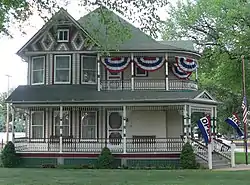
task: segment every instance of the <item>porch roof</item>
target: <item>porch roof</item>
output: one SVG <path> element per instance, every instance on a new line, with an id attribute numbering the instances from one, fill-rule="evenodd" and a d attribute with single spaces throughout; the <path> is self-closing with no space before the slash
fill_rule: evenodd
<path id="1" fill-rule="evenodd" d="M 190 102 L 210 104 L 216 104 L 219 102 L 213 101 L 207 101 L 205 102 L 200 99 L 195 98 L 203 92 L 201 91 L 123 91 L 97 91 L 96 85 L 84 85 L 80 84 L 70 85 L 57 85 L 22 85 L 17 87 L 7 99 L 6 102 L 16 104 L 51 104 L 66 103 L 70 104 L 79 103 L 91 103 L 95 104 L 102 103 L 118 103 L 122 102 L 131 103 L 173 103 Z"/>

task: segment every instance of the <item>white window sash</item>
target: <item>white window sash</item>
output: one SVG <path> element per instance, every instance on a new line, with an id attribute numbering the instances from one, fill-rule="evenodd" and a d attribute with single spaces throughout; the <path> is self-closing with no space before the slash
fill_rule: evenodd
<path id="1" fill-rule="evenodd" d="M 44 126 L 45 122 L 44 117 L 44 111 L 32 111 L 31 114 L 31 122 L 30 126 L 31 126 L 30 130 L 30 134 L 31 138 L 30 136 L 31 140 L 33 137 L 33 133 L 32 135 L 33 131 L 33 127 L 42 127 L 42 138 L 39 139 L 39 140 L 44 138 Z M 35 113 L 42 113 L 42 117 L 43 121 L 42 119 L 42 125 L 33 125 L 32 120 L 33 122 L 33 114 Z M 31 141 L 36 141 L 34 140 L 39 138 L 37 138 L 36 138 Z"/>
<path id="2" fill-rule="evenodd" d="M 58 29 L 57 32 L 57 42 L 69 42 L 69 29 Z M 62 39 L 60 39 L 60 32 L 63 32 L 63 36 L 64 38 L 64 33 L 67 32 L 67 39 L 66 40 Z"/>
<path id="3" fill-rule="evenodd" d="M 86 56 L 82 55 L 81 58 L 81 83 L 84 84 L 97 84 L 97 62 L 96 64 L 96 68 L 94 69 L 87 68 L 83 68 L 84 58 L 94 58 L 96 57 Z M 83 78 L 84 72 L 89 72 L 87 71 L 94 72 L 95 72 L 95 82 L 87 82 L 83 81 Z"/>
<path id="4" fill-rule="evenodd" d="M 45 56 L 38 56 L 36 57 L 32 57 L 31 64 L 31 84 L 34 85 L 39 85 L 44 84 L 45 78 Z M 38 59 L 39 58 L 43 58 L 43 67 L 42 69 L 38 69 L 34 70 L 34 59 Z M 38 72 L 41 71 L 43 72 L 42 78 L 42 82 L 34 83 L 33 82 L 34 76 L 34 72 Z"/>
<path id="5" fill-rule="evenodd" d="M 56 120 L 55 119 L 57 114 L 59 117 L 60 112 L 58 111 L 54 111 L 53 114 L 54 115 L 53 118 L 53 124 L 54 122 L 53 128 L 54 126 L 53 130 L 53 134 L 55 137 L 56 133 L 56 128 L 59 127 L 60 127 L 60 120 L 58 124 L 56 124 Z M 70 123 L 71 119 L 70 111 L 63 111 L 63 115 L 62 113 L 63 116 L 66 112 L 67 113 L 69 117 L 69 121 L 68 125 L 67 125 L 63 123 L 62 126 L 64 127 L 68 127 L 68 133 L 69 137 L 71 133 L 70 134 L 71 126 L 71 121 Z"/>
<path id="6" fill-rule="evenodd" d="M 122 74 L 122 72 L 120 72 L 116 74 L 111 74 L 107 69 L 107 79 L 110 80 L 121 80 Z"/>
<path id="7" fill-rule="evenodd" d="M 54 84 L 70 84 L 71 82 L 71 67 L 72 69 L 71 62 L 71 55 L 55 55 L 54 58 Z M 56 72 L 61 70 L 69 70 L 69 81 L 66 82 L 56 81 Z M 58 68 L 56 67 L 57 63 L 57 57 L 68 57 L 69 59 L 69 68 Z"/>
<path id="8" fill-rule="evenodd" d="M 80 122 L 81 131 L 80 136 L 80 141 L 97 141 L 98 137 L 97 139 L 97 126 L 98 122 L 97 119 L 98 121 L 97 117 L 98 119 L 97 115 L 97 111 L 82 111 L 80 113 L 81 117 Z M 87 112 L 91 113 L 89 112 L 93 113 L 94 112 L 95 114 L 95 125 L 91 125 L 83 126 L 82 117 L 82 113 L 85 113 L 83 112 Z M 95 138 L 89 139 L 91 138 L 83 138 L 83 127 L 91 127 L 94 126 L 95 128 Z"/>

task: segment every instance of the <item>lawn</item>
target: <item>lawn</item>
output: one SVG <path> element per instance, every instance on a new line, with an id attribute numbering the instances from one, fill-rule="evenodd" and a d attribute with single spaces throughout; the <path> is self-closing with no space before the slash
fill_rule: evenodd
<path id="1" fill-rule="evenodd" d="M 54 185 L 58 184 L 71 185 L 236 185 L 245 185 L 249 183 L 249 171 L 226 172 L 220 171 L 208 171 L 204 170 L 196 171 L 168 171 L 158 170 L 160 171 L 152 170 L 145 171 L 127 170 L 86 170 L 50 169 L 20 169 L 22 168 L 10 169 L 0 168 L 0 185 Z"/>
<path id="2" fill-rule="evenodd" d="M 245 153 L 243 152 L 238 152 L 236 153 L 235 154 L 235 160 L 236 164 L 245 164 Z M 248 153 L 248 163 L 250 163 L 250 153 Z"/>

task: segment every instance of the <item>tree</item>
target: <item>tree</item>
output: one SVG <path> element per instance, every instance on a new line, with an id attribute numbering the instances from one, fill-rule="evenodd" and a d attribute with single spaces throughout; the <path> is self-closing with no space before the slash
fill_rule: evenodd
<path id="1" fill-rule="evenodd" d="M 130 20 L 138 22 L 141 26 L 142 30 L 147 32 L 151 35 L 157 37 L 156 33 L 159 29 L 159 17 L 157 14 L 159 7 L 163 7 L 167 5 L 169 1 L 165 0 L 127 0 L 78 0 L 79 5 L 84 9 L 104 5 L 108 8 L 117 12 L 121 14 Z M 24 22 L 29 20 L 32 15 L 37 13 L 40 17 L 46 20 L 61 7 L 65 7 L 72 1 L 68 0 L 11 0 L 1 2 L 0 11 L 0 32 L 6 35 L 11 36 L 11 32 L 10 27 L 14 23 L 20 27 L 21 29 Z M 113 24 L 113 21 L 109 21 L 110 24 Z M 119 31 L 123 30 L 116 30 Z"/>
<path id="2" fill-rule="evenodd" d="M 186 3 L 179 1 L 176 7 L 172 6 L 170 7 L 169 16 L 164 27 L 163 39 L 181 39 L 186 38 L 193 40 L 196 44 L 197 48 L 203 55 L 199 62 L 199 79 L 200 87 L 204 88 L 211 92 L 211 94 L 215 96 L 217 100 L 224 103 L 219 105 L 218 120 L 221 132 L 232 132 L 232 129 L 224 123 L 225 118 L 233 112 L 241 112 L 241 106 L 242 96 L 241 91 L 242 87 L 241 78 L 241 55 L 248 55 L 250 52 L 250 26 L 249 11 L 250 5 L 250 1 L 234 0 L 200 0 L 194 1 L 188 0 Z M 249 79 L 249 65 L 246 65 L 246 78 Z M 247 84 L 247 94 L 249 95 L 250 86 Z M 246 62 L 249 63 L 249 57 L 246 57 Z"/>

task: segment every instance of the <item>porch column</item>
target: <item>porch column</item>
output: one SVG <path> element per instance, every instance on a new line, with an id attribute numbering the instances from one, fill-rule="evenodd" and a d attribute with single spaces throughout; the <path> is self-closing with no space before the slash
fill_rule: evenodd
<path id="1" fill-rule="evenodd" d="M 15 142 L 15 109 L 12 107 L 14 106 L 11 107 L 12 113 L 12 141 L 14 145 Z"/>
<path id="2" fill-rule="evenodd" d="M 63 145 L 63 137 L 62 139 L 63 135 L 63 107 L 64 106 L 60 105 L 60 115 L 59 113 L 60 119 L 60 135 L 59 148 L 59 152 L 62 153 Z"/>
<path id="3" fill-rule="evenodd" d="M 97 80 L 98 90 L 99 92 L 101 87 L 100 76 L 100 55 L 98 52 L 97 57 Z"/>
<path id="4" fill-rule="evenodd" d="M 131 55 L 131 90 L 134 91 L 134 56 L 132 52 Z"/>
<path id="5" fill-rule="evenodd" d="M 214 110 L 214 131 L 216 137 L 218 131 L 217 126 L 217 108 L 215 105 Z"/>
<path id="6" fill-rule="evenodd" d="M 123 153 L 126 153 L 126 127 L 127 119 L 126 106 L 123 106 Z"/>
<path id="7" fill-rule="evenodd" d="M 196 67 L 195 74 L 195 81 L 198 82 L 198 71 Z"/>
<path id="8" fill-rule="evenodd" d="M 191 106 L 189 104 L 188 109 L 187 120 L 188 134 L 188 138 L 189 138 L 193 137 L 191 135 L 192 131 L 191 120 L 191 114 L 192 114 L 191 110 Z"/>
<path id="9" fill-rule="evenodd" d="M 185 103 L 183 111 L 183 122 L 184 130 L 183 128 L 184 134 L 184 141 L 187 142 L 187 131 L 188 133 L 187 124 L 187 106 Z"/>
<path id="10" fill-rule="evenodd" d="M 167 92 L 169 90 L 169 86 L 168 73 L 168 56 L 169 55 L 165 54 L 165 88 Z"/>

